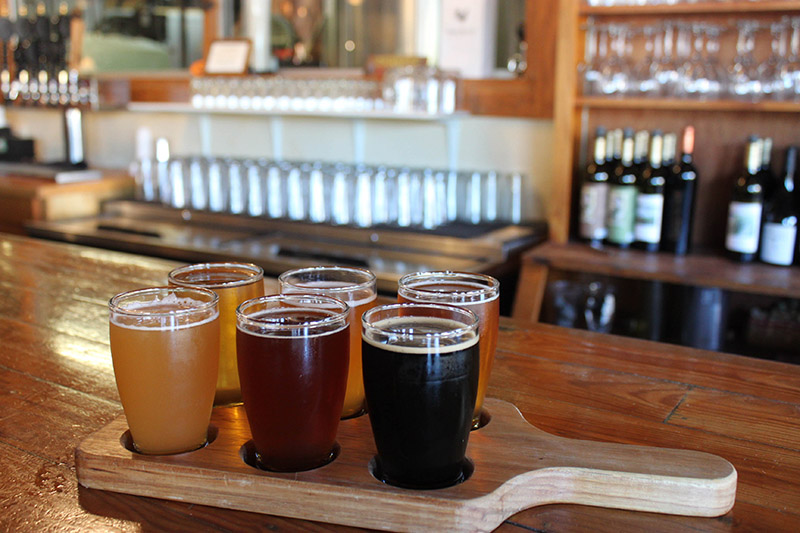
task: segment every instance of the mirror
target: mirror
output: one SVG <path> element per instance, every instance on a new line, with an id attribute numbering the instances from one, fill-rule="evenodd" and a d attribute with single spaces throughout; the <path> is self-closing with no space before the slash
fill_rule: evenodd
<path id="1" fill-rule="evenodd" d="M 206 40 L 213 38 L 250 38 L 256 53 L 262 40 L 268 56 L 257 70 L 269 71 L 278 68 L 311 67 L 363 68 L 371 55 L 426 57 L 430 64 L 437 64 L 443 0 L 426 2 L 412 0 L 11 0 L 13 13 L 23 4 L 34 10 L 40 3 L 53 13 L 63 4 L 81 12 L 85 27 L 82 70 L 93 72 L 113 72 L 139 70 L 184 69 L 203 56 L 207 47 Z M 496 11 L 495 74 L 508 74 L 509 59 L 519 58 L 526 0 L 486 0 Z M 271 15 L 261 12 L 268 6 Z"/>

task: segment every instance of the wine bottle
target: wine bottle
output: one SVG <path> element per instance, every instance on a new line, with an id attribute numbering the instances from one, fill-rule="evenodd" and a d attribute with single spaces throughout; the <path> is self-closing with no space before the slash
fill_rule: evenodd
<path id="1" fill-rule="evenodd" d="M 759 246 L 760 229 L 763 206 L 763 189 L 758 173 L 761 166 L 763 145 L 762 140 L 752 136 L 748 142 L 745 161 L 745 167 L 741 175 L 736 179 L 733 190 L 732 199 L 729 205 L 727 232 L 725 246 L 732 258 L 739 261 L 748 262 L 754 259 Z"/>
<path id="2" fill-rule="evenodd" d="M 622 156 L 622 152 L 624 137 L 625 133 L 623 129 L 618 128 L 613 131 L 613 135 L 614 143 L 613 147 L 614 159 L 614 164 L 617 165 L 621 164 Z"/>
<path id="3" fill-rule="evenodd" d="M 765 200 L 760 253 L 760 258 L 762 262 L 778 265 L 791 265 L 794 259 L 795 247 L 797 238 L 798 210 L 794 195 L 795 187 L 795 173 L 797 161 L 797 147 L 789 147 L 787 151 L 782 179 L 777 179 L 772 191 L 771 196 Z"/>
<path id="4" fill-rule="evenodd" d="M 637 190 L 637 178 L 633 163 L 634 147 L 633 130 L 626 129 L 623 136 L 621 161 L 612 174 L 609 181 L 607 213 L 607 225 L 608 233 L 606 241 L 610 244 L 624 248 L 628 248 L 634 240 L 634 226 Z"/>
<path id="5" fill-rule="evenodd" d="M 764 200 L 764 204 L 771 197 L 777 183 L 777 179 L 771 165 L 771 159 L 773 143 L 773 139 L 768 137 L 762 139 L 762 149 L 761 164 L 758 172 L 758 176 L 762 186 Z"/>
<path id="6" fill-rule="evenodd" d="M 649 137 L 650 135 L 648 130 L 641 130 L 635 133 L 634 152 L 634 165 L 636 170 L 637 176 L 641 176 L 648 163 L 647 159 L 649 144 Z"/>
<path id="7" fill-rule="evenodd" d="M 675 162 L 677 147 L 677 136 L 673 133 L 666 133 L 663 137 L 663 150 L 662 165 L 665 169 L 666 173 L 669 174 L 672 166 Z"/>
<path id="8" fill-rule="evenodd" d="M 662 133 L 657 130 L 652 133 L 650 143 L 649 164 L 642 174 L 637 195 L 634 234 L 637 247 L 649 251 L 655 251 L 659 249 L 662 227 L 664 204 L 664 190 L 667 170 L 662 164 L 664 139 Z"/>
<path id="9" fill-rule="evenodd" d="M 606 220 L 606 206 L 608 194 L 608 183 L 610 171 L 610 167 L 606 160 L 606 130 L 600 126 L 596 131 L 593 154 L 593 158 L 587 166 L 584 182 L 581 188 L 580 204 L 580 215 L 579 236 L 588 241 L 594 246 L 600 245 L 607 235 Z"/>
<path id="10" fill-rule="evenodd" d="M 697 172 L 693 164 L 693 158 L 695 131 L 693 126 L 687 126 L 684 131 L 682 142 L 682 154 L 680 160 L 674 164 L 667 175 L 664 197 L 664 216 L 661 239 L 661 250 L 681 255 L 687 254 L 690 250 L 697 181 Z"/>

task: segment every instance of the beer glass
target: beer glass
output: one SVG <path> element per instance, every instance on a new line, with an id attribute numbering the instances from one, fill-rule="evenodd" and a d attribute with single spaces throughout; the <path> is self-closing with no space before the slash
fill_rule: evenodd
<path id="1" fill-rule="evenodd" d="M 219 369 L 214 404 L 221 405 L 241 403 L 241 396 L 236 353 L 236 307 L 246 300 L 264 295 L 263 268 L 249 263 L 221 262 L 195 264 L 177 268 L 169 273 L 169 285 L 188 287 L 200 287 L 213 290 L 219 297 L 220 327 L 219 358 Z"/>
<path id="2" fill-rule="evenodd" d="M 422 302 L 452 305 L 471 310 L 480 318 L 480 378 L 473 422 L 473 429 L 480 426 L 480 415 L 489 380 L 496 349 L 499 324 L 499 282 L 493 277 L 475 273 L 444 271 L 422 272 L 405 275 L 399 280 L 398 295 L 398 302 Z"/>
<path id="3" fill-rule="evenodd" d="M 335 297 L 348 303 L 350 307 L 350 364 L 348 376 L 347 391 L 341 418 L 350 418 L 359 416 L 365 412 L 361 349 L 361 332 L 360 325 L 361 317 L 366 310 L 375 306 L 377 294 L 375 274 L 362 268 L 335 266 L 322 266 L 305 268 L 287 271 L 279 276 L 281 293 L 308 293 L 319 294 Z"/>
<path id="4" fill-rule="evenodd" d="M 246 301 L 237 308 L 237 353 L 243 400 L 253 439 L 258 466 L 271 471 L 300 471 L 318 467 L 332 460 L 335 454 L 335 439 L 345 395 L 349 358 L 348 305 L 337 299 L 320 295 L 291 294 L 265 296 Z"/>
<path id="5" fill-rule="evenodd" d="M 206 442 L 217 376 L 219 332 L 218 296 L 210 290 L 178 287 L 158 287 L 125 292 L 115 296 L 109 301 L 110 321 L 110 341 L 115 378 L 135 449 L 145 454 L 168 454 L 189 451 L 203 446 Z"/>
<path id="6" fill-rule="evenodd" d="M 433 489 L 452 485 L 464 479 L 467 465 L 465 455 L 478 388 L 479 360 L 478 318 L 472 311 L 445 305 L 404 303 L 380 306 L 367 311 L 362 318 L 363 367 L 365 388 L 371 426 L 377 450 L 374 466 L 375 477 L 389 484 L 411 489 Z"/>

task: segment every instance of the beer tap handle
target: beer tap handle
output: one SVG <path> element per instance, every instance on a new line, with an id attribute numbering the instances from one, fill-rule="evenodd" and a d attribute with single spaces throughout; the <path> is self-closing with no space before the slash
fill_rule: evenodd
<path id="1" fill-rule="evenodd" d="M 9 57 L 10 46 L 13 35 L 13 24 L 5 12 L 0 18 L 0 53 L 2 56 L 0 59 L 1 64 L 0 69 L 0 89 L 4 102 L 8 102 L 10 92 L 11 74 L 9 62 Z"/>

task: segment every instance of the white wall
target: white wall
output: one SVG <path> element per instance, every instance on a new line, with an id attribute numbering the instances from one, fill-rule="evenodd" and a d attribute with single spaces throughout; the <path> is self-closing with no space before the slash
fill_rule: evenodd
<path id="1" fill-rule="evenodd" d="M 172 155 L 220 155 L 242 157 L 275 157 L 275 147 L 270 116 L 210 115 L 116 111 L 102 111 L 85 113 L 86 152 L 89 165 L 111 168 L 127 168 L 135 153 L 134 143 L 137 127 L 149 127 L 155 137 L 166 137 L 170 142 Z M 532 218 L 545 217 L 552 176 L 552 147 L 553 123 L 549 120 L 518 119 L 467 116 L 458 119 L 455 152 L 458 170 L 495 170 L 505 172 L 522 172 L 529 176 L 528 212 Z M 448 130 L 444 123 L 389 120 L 364 120 L 363 158 L 366 163 L 448 168 Z M 279 145 L 284 159 L 340 161 L 353 162 L 355 157 L 354 121 L 350 119 L 321 117 L 283 117 Z M 56 111 L 10 107 L 7 119 L 15 135 L 37 139 L 37 157 L 44 161 L 63 159 L 61 114 Z"/>

